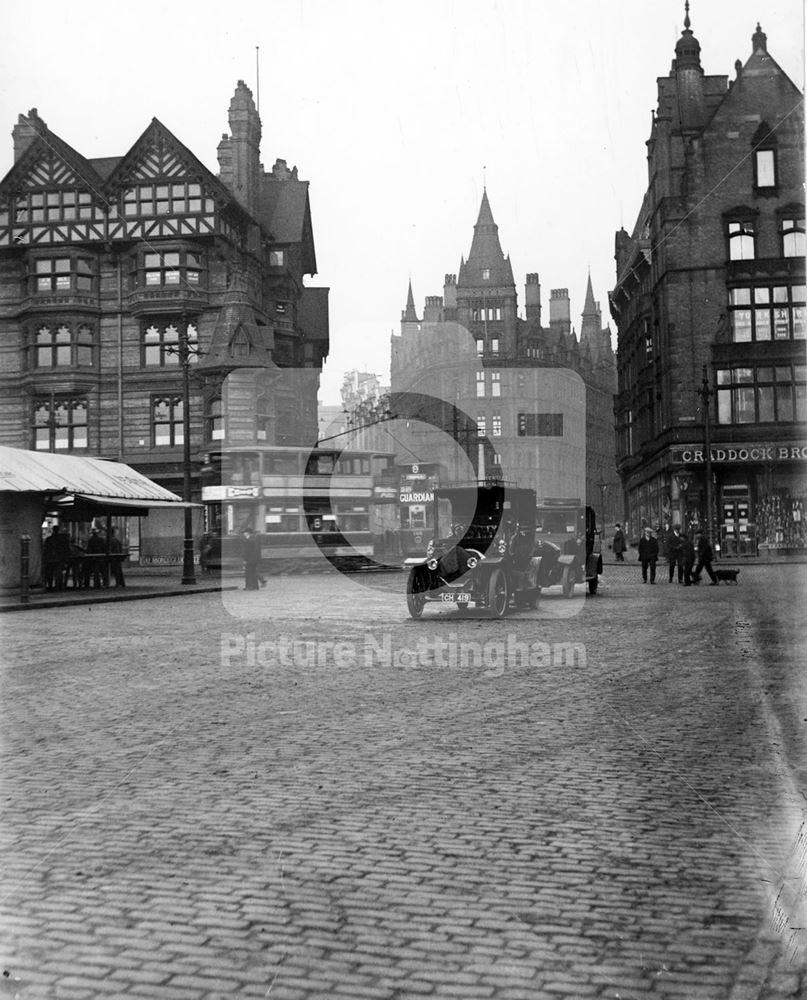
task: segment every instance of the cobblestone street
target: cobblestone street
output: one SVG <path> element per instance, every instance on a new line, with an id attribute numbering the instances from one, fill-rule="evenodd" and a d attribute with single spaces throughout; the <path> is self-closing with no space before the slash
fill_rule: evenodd
<path id="1" fill-rule="evenodd" d="M 239 997 L 282 999 L 443 997 L 540 1000 L 566 998 L 763 1000 L 804 996 L 807 947 L 807 744 L 804 628 L 807 566 L 744 566 L 739 586 L 695 587 L 642 585 L 636 563 L 607 567 L 599 594 L 570 601 L 547 593 L 536 611 L 515 613 L 502 623 L 431 606 L 420 622 L 408 619 L 401 576 L 385 573 L 360 582 L 333 574 L 270 578 L 266 589 L 37 610 L 4 616 L 2 684 L 2 922 L 0 995 L 35 1000 L 123 997 L 162 1000 Z"/>

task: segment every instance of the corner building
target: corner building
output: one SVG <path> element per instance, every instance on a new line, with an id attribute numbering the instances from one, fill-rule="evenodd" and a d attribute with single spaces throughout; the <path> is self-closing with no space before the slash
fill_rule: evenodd
<path id="1" fill-rule="evenodd" d="M 422 318 L 418 316 L 410 283 L 399 334 L 391 336 L 391 393 L 420 392 L 457 407 L 461 414 L 458 425 L 446 431 L 471 458 L 475 474 L 506 479 L 536 490 L 539 497 L 578 497 L 593 505 L 603 517 L 602 495 L 617 496 L 618 484 L 614 459 L 613 396 L 616 387 L 615 362 L 608 327 L 604 328 L 589 278 L 579 339 L 572 327 L 568 288 L 551 290 L 548 325 L 542 325 L 541 288 L 538 273 L 526 274 L 524 318 L 518 315 L 518 297 L 510 259 L 503 252 L 486 190 L 484 191 L 468 257 L 461 259 L 458 274 L 446 274 L 442 296 L 427 296 Z M 408 462 L 443 463 L 442 477 L 454 478 L 464 470 L 444 461 L 438 442 L 411 441 Z M 399 457 L 406 464 L 406 448 Z"/>
<path id="2" fill-rule="evenodd" d="M 618 330 L 618 393 L 615 401 L 618 467 L 625 489 L 630 530 L 635 539 L 644 525 L 708 526 L 724 557 L 738 557 L 803 551 L 807 545 L 807 440 L 805 436 L 805 330 L 804 133 L 803 96 L 768 51 L 766 35 L 757 24 L 748 61 L 735 63 L 735 78 L 705 75 L 700 62 L 700 46 L 692 30 L 688 12 L 669 75 L 658 79 L 658 101 L 647 146 L 648 185 L 633 233 L 616 233 L 617 283 L 609 299 Z"/>
<path id="3" fill-rule="evenodd" d="M 261 123 L 250 90 L 239 80 L 229 108 L 230 132 L 220 138 L 216 176 L 155 117 L 124 155 L 88 159 L 51 131 L 35 109 L 20 117 L 13 131 L 14 164 L 0 183 L 0 442 L 14 447 L 122 460 L 172 491 L 183 493 L 185 405 L 190 424 L 192 499 L 199 500 L 205 468 L 210 482 L 211 459 L 229 444 L 311 444 L 317 433 L 316 396 L 322 363 L 328 352 L 328 290 L 303 285 L 317 271 L 307 183 L 280 158 L 267 173 L 260 162 Z M 130 518 L 130 547 L 144 561 L 176 562 L 182 551 L 181 526 L 154 512 L 141 525 Z M 187 365 L 189 390 L 185 399 L 183 369 Z"/>

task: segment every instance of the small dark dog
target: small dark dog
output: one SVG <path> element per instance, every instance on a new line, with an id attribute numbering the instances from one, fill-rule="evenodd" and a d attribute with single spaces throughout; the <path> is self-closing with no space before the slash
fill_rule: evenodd
<path id="1" fill-rule="evenodd" d="M 718 582 L 722 582 L 738 584 L 738 577 L 740 570 L 739 568 L 729 569 L 721 569 L 715 568 L 714 572 Z"/>

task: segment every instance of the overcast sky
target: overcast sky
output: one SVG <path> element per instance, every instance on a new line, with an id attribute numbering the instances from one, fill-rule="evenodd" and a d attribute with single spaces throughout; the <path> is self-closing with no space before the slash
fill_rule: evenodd
<path id="1" fill-rule="evenodd" d="M 469 251 L 485 182 L 504 252 L 510 255 L 522 310 L 525 274 L 539 272 L 546 315 L 551 288 L 569 288 L 573 322 L 579 330 L 588 270 L 607 321 L 607 293 L 614 283 L 614 231 L 634 225 L 646 183 L 645 146 L 656 101 L 656 77 L 667 76 L 684 19 L 684 0 L 578 0 L 552 3 L 540 0 L 244 0 L 238 3 L 142 1 L 136 4 L 4 0 L 0 114 L 8 136 L 19 114 L 35 107 L 53 131 L 87 157 L 123 155 L 155 116 L 217 173 L 216 151 L 236 83 L 242 78 L 260 101 L 263 163 L 268 170 L 281 157 L 309 182 L 319 274 L 307 284 L 330 286 L 331 353 L 322 383 L 325 402 L 337 401 L 343 371 L 356 367 L 388 376 L 390 333 L 398 330 L 410 277 L 419 314 L 426 296 L 442 294 L 443 280 Z M 690 14 L 705 73 L 733 76 L 735 59 L 747 61 L 757 20 L 768 35 L 768 52 L 803 90 L 804 34 L 802 0 L 692 0 Z M 0 175 L 14 163 L 10 135 L 0 153 Z"/>

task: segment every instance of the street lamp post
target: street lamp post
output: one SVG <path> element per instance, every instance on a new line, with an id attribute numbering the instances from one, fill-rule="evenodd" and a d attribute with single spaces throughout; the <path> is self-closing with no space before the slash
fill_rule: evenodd
<path id="1" fill-rule="evenodd" d="M 714 393 L 709 383 L 706 366 L 704 364 L 701 387 L 696 391 L 702 402 L 704 418 L 705 475 L 706 479 L 706 525 L 707 535 L 712 545 L 716 547 L 716 540 L 713 535 L 713 519 L 712 515 L 713 507 L 712 484 L 711 433 L 710 401 Z"/>
<path id="2" fill-rule="evenodd" d="M 602 541 L 605 542 L 606 538 L 606 525 L 608 521 L 606 514 L 605 503 L 605 499 L 608 487 L 608 484 L 601 475 L 601 478 L 597 485 L 600 491 L 601 497 L 601 512 L 603 529 L 602 527 Z"/>
<path id="3" fill-rule="evenodd" d="M 190 396 L 189 369 L 191 361 L 191 350 L 188 340 L 188 322 L 183 315 L 179 337 L 178 355 L 182 373 L 183 411 L 183 500 L 185 504 L 184 511 L 183 573 L 181 583 L 185 585 L 195 585 L 193 525 L 191 502 L 191 453 L 190 430 Z"/>
<path id="4" fill-rule="evenodd" d="M 679 494 L 679 507 L 680 525 L 682 533 L 688 534 L 689 528 L 687 521 L 687 496 L 692 477 L 688 471 L 681 470 L 675 473 L 675 479 Z"/>

